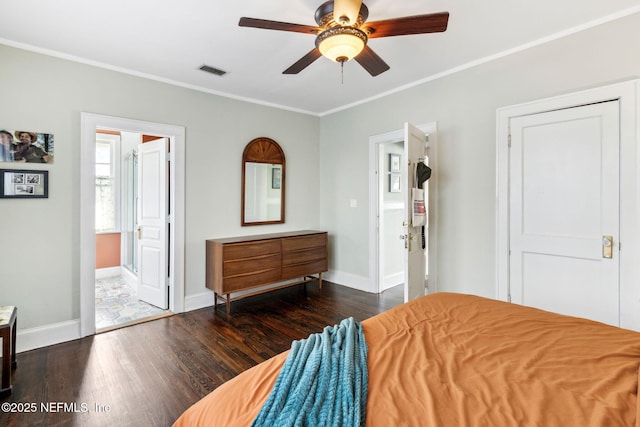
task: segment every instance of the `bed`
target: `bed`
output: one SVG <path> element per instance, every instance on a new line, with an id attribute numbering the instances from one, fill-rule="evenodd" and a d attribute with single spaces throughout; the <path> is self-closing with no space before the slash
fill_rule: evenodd
<path id="1" fill-rule="evenodd" d="M 405 304 L 361 322 L 368 348 L 368 399 L 366 405 L 366 426 L 631 426 L 639 427 L 638 383 L 640 359 L 640 333 L 585 320 L 475 296 L 437 292 Z M 173 427 L 210 426 L 249 426 L 267 399 L 287 355 L 286 351 L 246 371 L 221 386 L 188 409 L 175 423 Z"/>

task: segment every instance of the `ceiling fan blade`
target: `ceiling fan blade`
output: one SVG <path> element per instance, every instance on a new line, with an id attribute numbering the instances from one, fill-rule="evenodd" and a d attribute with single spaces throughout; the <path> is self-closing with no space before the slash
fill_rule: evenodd
<path id="1" fill-rule="evenodd" d="M 323 30 L 321 28 L 312 26 L 267 20 L 261 19 L 242 17 L 239 22 L 239 26 L 283 31 L 296 32 L 310 34 L 316 34 Z"/>
<path id="2" fill-rule="evenodd" d="M 316 47 L 308 53 L 299 60 L 284 71 L 283 70 L 283 74 L 297 74 L 311 64 L 321 56 L 322 56 L 320 52 Z"/>
<path id="3" fill-rule="evenodd" d="M 444 32 L 447 28 L 449 12 L 441 12 L 439 13 L 427 14 L 365 23 L 361 28 L 363 31 L 367 32 L 369 38 L 374 38 L 394 36 L 430 33 L 439 32 Z"/>
<path id="4" fill-rule="evenodd" d="M 334 0 L 334 6 L 333 11 L 334 21 L 341 23 L 340 17 L 341 18 L 346 16 L 346 20 L 345 24 L 350 25 L 354 25 L 357 21 L 358 15 L 362 5 L 362 0 Z"/>
<path id="5" fill-rule="evenodd" d="M 365 46 L 362 52 L 354 58 L 370 75 L 374 77 L 390 69 L 390 66 L 378 55 L 368 46 Z"/>

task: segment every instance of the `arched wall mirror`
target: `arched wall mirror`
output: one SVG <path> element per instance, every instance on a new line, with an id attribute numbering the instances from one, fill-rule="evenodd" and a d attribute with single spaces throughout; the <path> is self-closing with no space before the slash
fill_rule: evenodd
<path id="1" fill-rule="evenodd" d="M 253 139 L 244 149 L 242 162 L 242 191 L 241 222 L 242 226 L 284 223 L 285 219 L 285 158 L 283 150 L 274 140 L 264 137 Z"/>

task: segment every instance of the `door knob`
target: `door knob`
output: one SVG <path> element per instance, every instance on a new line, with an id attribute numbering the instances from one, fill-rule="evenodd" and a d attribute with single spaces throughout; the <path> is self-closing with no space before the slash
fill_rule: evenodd
<path id="1" fill-rule="evenodd" d="M 608 235 L 604 235 L 602 239 L 602 257 L 604 258 L 611 259 L 613 256 L 613 236 Z"/>
<path id="2" fill-rule="evenodd" d="M 138 226 L 136 231 L 137 235 L 137 239 L 140 240 L 141 238 L 142 233 L 141 233 L 142 231 L 141 226 Z"/>

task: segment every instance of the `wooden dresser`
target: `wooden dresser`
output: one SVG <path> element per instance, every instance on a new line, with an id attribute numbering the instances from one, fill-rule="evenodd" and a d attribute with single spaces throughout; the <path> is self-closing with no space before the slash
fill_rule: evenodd
<path id="1" fill-rule="evenodd" d="M 328 270 L 327 232 L 306 230 L 302 231 L 206 240 L 206 287 L 214 291 L 216 305 L 219 299 L 226 302 L 226 310 L 230 313 L 230 301 L 318 279 L 320 289 L 322 285 L 322 273 Z M 300 279 L 282 285 L 252 292 L 249 290 L 265 285 L 291 280 Z M 236 293 L 242 291 L 241 295 L 231 297 L 231 293 Z"/>

